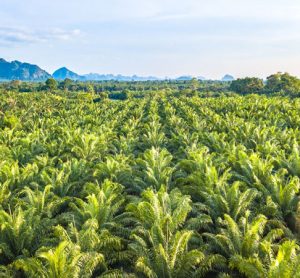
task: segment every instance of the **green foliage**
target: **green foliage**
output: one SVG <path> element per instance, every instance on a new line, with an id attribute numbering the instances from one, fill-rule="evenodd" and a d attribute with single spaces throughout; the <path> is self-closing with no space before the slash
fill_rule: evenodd
<path id="1" fill-rule="evenodd" d="M 254 77 L 250 78 L 251 77 L 247 77 L 245 78 L 239 79 L 232 81 L 229 89 L 239 94 L 256 94 L 261 92 L 264 87 L 263 80 Z"/>
<path id="2" fill-rule="evenodd" d="M 60 84 L 62 88 L 66 91 L 68 91 L 70 88 L 73 82 L 71 79 L 67 78 L 62 82 L 60 83 L 62 84 Z"/>
<path id="3" fill-rule="evenodd" d="M 51 91 L 56 89 L 58 85 L 57 81 L 53 78 L 50 78 L 46 80 L 45 85 L 46 83 L 46 88 Z"/>
<path id="4" fill-rule="evenodd" d="M 136 204 L 131 204 L 127 207 L 134 215 L 138 222 L 137 226 L 133 234 L 133 238 L 135 242 L 130 245 L 138 256 L 135 266 L 138 273 L 142 273 L 147 277 L 186 277 L 193 274 L 194 267 L 200 267 L 200 263 L 204 260 L 204 254 L 199 250 L 189 250 L 188 244 L 193 235 L 192 231 L 181 229 L 185 222 L 188 214 L 191 210 L 190 201 L 189 197 L 181 195 L 178 190 L 173 190 L 169 195 L 165 190 L 163 186 L 157 194 L 149 189 L 143 192 L 141 201 Z"/>
<path id="5" fill-rule="evenodd" d="M 270 93 L 282 92 L 285 94 L 295 95 L 299 95 L 300 91 L 300 79 L 287 73 L 277 73 L 272 75 L 267 78 L 266 88 L 265 89 Z"/>
<path id="6" fill-rule="evenodd" d="M 0 95 L 0 277 L 234 277 L 299 277 L 300 253 L 299 245 L 300 227 L 300 131 L 300 100 L 294 97 L 255 95 L 246 96 L 228 95 L 225 91 L 228 85 L 200 81 L 194 95 L 190 81 L 151 83 L 93 83 L 95 95 L 88 91 L 85 83 L 67 81 L 54 92 L 26 94 L 6 91 Z M 117 94 L 127 93 L 131 96 L 122 102 L 101 98 L 102 92 Z M 205 98 L 204 88 L 213 90 L 211 97 Z M 34 86 L 24 83 L 9 86 Z M 100 101 L 96 103 L 95 94 L 100 94 Z M 182 93 L 189 89 L 188 96 Z M 76 92 L 70 91 L 76 86 Z"/>
<path id="7" fill-rule="evenodd" d="M 32 258 L 20 260 L 16 261 L 16 267 L 24 271 L 24 273 L 30 277 L 47 277 L 52 278 L 69 277 L 71 274 L 71 277 L 92 277 L 94 270 L 100 265 L 104 263 L 104 258 L 101 254 L 92 252 L 86 253 L 81 252 L 79 245 L 74 245 L 66 241 L 62 241 L 55 249 L 43 250 L 46 248 L 42 248 L 36 253 L 37 258 Z"/>

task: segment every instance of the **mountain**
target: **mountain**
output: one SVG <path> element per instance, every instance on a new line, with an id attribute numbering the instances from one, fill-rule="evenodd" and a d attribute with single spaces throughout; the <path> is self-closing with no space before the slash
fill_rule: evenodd
<path id="1" fill-rule="evenodd" d="M 3 59 L 0 59 L 0 80 L 12 80 L 33 81 L 41 81 L 45 80 L 50 77 L 51 77 L 51 75 L 36 65 L 33 65 L 28 63 L 24 63 L 17 61 L 15 61 L 9 62 Z"/>
<path id="2" fill-rule="evenodd" d="M 192 80 L 193 77 L 191 76 L 181 76 L 175 79 L 178 81 L 188 81 Z"/>
<path id="3" fill-rule="evenodd" d="M 180 81 L 189 81 L 193 79 L 194 77 L 189 75 L 185 76 L 181 76 L 175 79 L 175 80 Z M 199 77 L 195 77 L 197 79 L 202 81 L 206 80 L 206 78 L 202 76 L 197 76 Z"/>
<path id="4" fill-rule="evenodd" d="M 227 82 L 235 80 L 235 79 L 232 75 L 226 74 L 222 79 L 222 81 L 226 81 Z"/>
<path id="5" fill-rule="evenodd" d="M 60 81 L 68 78 L 75 81 L 107 81 L 111 80 L 118 81 L 154 81 L 165 80 L 164 78 L 160 78 L 153 76 L 144 76 L 144 77 L 136 75 L 130 76 L 123 75 L 89 73 L 90 74 L 80 75 L 72 71 L 65 67 L 63 67 L 55 71 L 52 76 L 47 72 L 36 65 L 15 61 L 9 62 L 5 60 L 0 58 L 0 80 L 11 80 L 34 81 L 44 81 L 52 77 Z M 194 77 L 191 76 L 182 76 L 173 80 L 181 80 L 185 81 L 190 80 Z M 204 77 L 199 76 L 198 79 L 201 80 L 205 80 Z M 232 76 L 226 75 L 223 79 L 226 77 L 234 79 Z"/>
<path id="6" fill-rule="evenodd" d="M 90 74 L 86 74 L 85 77 L 88 80 L 100 81 L 113 80 L 113 77 L 115 77 L 111 74 L 102 74 L 92 73 L 88 73 Z"/>
<path id="7" fill-rule="evenodd" d="M 52 75 L 53 78 L 59 80 L 63 80 L 67 78 L 77 81 L 77 80 L 84 81 L 86 80 L 85 76 L 78 75 L 78 74 L 70 70 L 65 67 L 63 67 L 55 71 Z"/>
<path id="8" fill-rule="evenodd" d="M 52 77 L 58 80 L 63 80 L 66 78 L 77 81 L 77 80 L 82 81 L 108 81 L 112 80 L 119 81 L 139 81 L 160 80 L 159 78 L 151 76 L 147 77 L 141 77 L 136 75 L 130 76 L 126 76 L 118 74 L 118 75 L 109 74 L 105 74 L 91 73 L 83 75 L 80 75 L 70 70 L 65 67 L 63 67 L 53 72 Z"/>
<path id="9" fill-rule="evenodd" d="M 90 73 L 83 76 L 87 79 L 85 80 L 94 81 L 105 81 L 109 80 L 126 81 L 151 81 L 160 80 L 160 78 L 154 77 L 155 76 L 141 77 L 136 75 L 130 76 L 126 76 L 118 74 L 119 75 L 108 74 L 104 74 Z"/>

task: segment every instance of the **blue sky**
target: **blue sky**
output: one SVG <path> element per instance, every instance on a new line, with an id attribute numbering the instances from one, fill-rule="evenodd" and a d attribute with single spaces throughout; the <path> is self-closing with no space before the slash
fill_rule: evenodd
<path id="1" fill-rule="evenodd" d="M 174 77 L 182 75 L 205 76 L 209 78 L 221 78 L 226 72 L 237 77 L 250 76 L 265 77 L 277 71 L 287 71 L 300 77 L 300 0 L 294 0 L 206 0 L 112 0 L 108 1 L 98 0 L 53 0 L 49 1 L 37 0 L 0 0 L 0 56 L 8 60 L 20 60 L 34 63 L 51 72 L 63 65 L 79 73 L 112 73 L 166 76 Z"/>

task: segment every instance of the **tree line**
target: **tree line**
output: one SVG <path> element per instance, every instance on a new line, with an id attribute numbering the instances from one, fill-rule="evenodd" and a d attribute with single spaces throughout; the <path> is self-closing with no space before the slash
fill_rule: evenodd
<path id="1" fill-rule="evenodd" d="M 276 94 L 296 96 L 300 96 L 300 79 L 287 73 L 277 73 L 271 75 L 267 78 L 265 82 L 261 79 L 254 77 L 249 77 L 238 79 L 232 82 L 229 89 L 239 94 Z"/>
<path id="2" fill-rule="evenodd" d="M 254 94 L 281 95 L 286 95 L 296 97 L 300 96 L 300 79 L 287 73 L 278 73 L 270 75 L 266 80 L 255 77 L 240 78 L 230 82 L 207 80 L 199 80 L 195 78 L 188 80 L 174 80 L 152 81 L 110 81 L 91 81 L 87 82 L 79 81 L 74 81 L 68 78 L 59 82 L 51 77 L 44 82 L 23 82 L 18 80 L 14 80 L 9 82 L 0 83 L 0 92 L 8 91 L 21 92 L 54 92 L 63 94 L 71 92 L 82 92 L 94 95 L 101 99 L 107 98 L 124 100 L 131 97 L 142 98 L 147 94 L 156 93 L 161 91 L 177 96 L 195 96 L 205 97 L 237 94 L 242 95 Z"/>

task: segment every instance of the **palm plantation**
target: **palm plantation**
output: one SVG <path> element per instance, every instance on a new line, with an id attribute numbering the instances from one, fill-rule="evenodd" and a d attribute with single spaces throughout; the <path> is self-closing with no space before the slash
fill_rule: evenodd
<path id="1" fill-rule="evenodd" d="M 247 96 L 225 96 L 202 98 L 192 95 L 177 95 L 170 90 L 163 89 L 156 94 L 146 93 L 141 97 L 132 97 L 122 101 L 105 100 L 94 104 L 86 94 L 66 92 L 21 94 L 7 91 L 0 96 L 0 277 L 43 277 L 47 278 L 82 277 L 135 277 L 142 278 L 213 277 L 300 277 L 300 204 L 299 199 L 300 179 L 300 145 L 299 122 L 300 100 L 283 97 Z"/>

